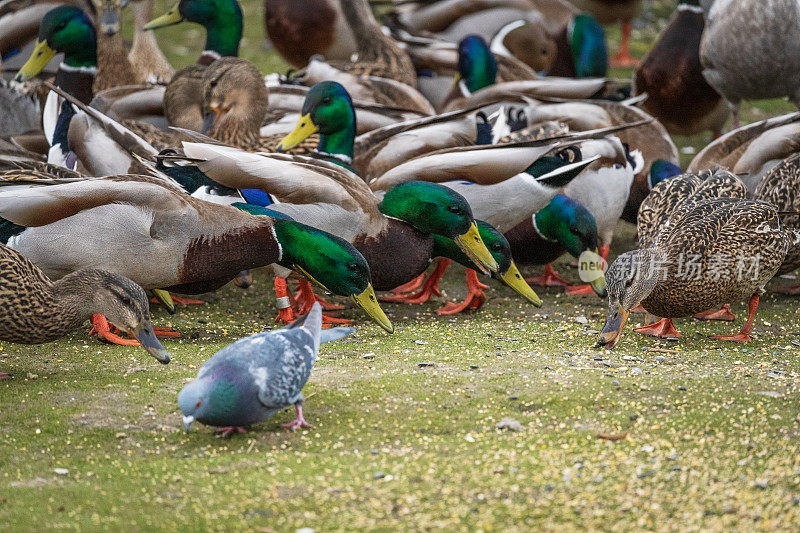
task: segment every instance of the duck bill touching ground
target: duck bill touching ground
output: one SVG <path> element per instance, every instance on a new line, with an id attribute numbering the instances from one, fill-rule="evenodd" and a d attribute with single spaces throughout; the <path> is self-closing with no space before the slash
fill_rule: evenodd
<path id="1" fill-rule="evenodd" d="M 38 40 L 30 57 L 20 69 L 15 77 L 15 81 L 21 82 L 28 81 L 41 72 L 57 53 L 55 49 L 51 48 L 46 40 Z"/>
<path id="2" fill-rule="evenodd" d="M 156 336 L 154 329 L 151 323 L 149 321 L 140 324 L 138 328 L 134 330 L 133 329 L 128 332 L 131 336 L 137 339 L 141 345 L 147 352 L 161 363 L 167 365 L 170 361 L 170 357 L 168 353 Z"/>
<path id="3" fill-rule="evenodd" d="M 373 319 L 380 327 L 389 333 L 394 333 L 394 327 L 378 303 L 372 284 L 370 282 L 362 292 L 350 294 L 350 299 L 365 311 L 369 317 Z M 326 287 L 312 276 L 304 269 L 298 265 L 295 265 L 294 270 L 301 273 L 312 282 L 327 292 L 332 292 Z"/>
<path id="4" fill-rule="evenodd" d="M 179 4 L 177 3 L 166 13 L 156 18 L 144 25 L 143 30 L 152 30 L 178 24 L 184 20 L 184 16 L 180 13 Z"/>
<path id="5" fill-rule="evenodd" d="M 622 332 L 629 315 L 629 311 L 622 309 L 618 301 L 611 304 L 608 318 L 595 347 L 600 348 L 604 347 L 608 349 L 613 349 L 621 338 Z"/>
<path id="6" fill-rule="evenodd" d="M 497 272 L 499 267 L 496 261 L 489 251 L 481 238 L 477 224 L 474 220 L 466 233 L 456 236 L 454 240 L 459 247 L 485 275 L 491 272 Z"/>
<path id="7" fill-rule="evenodd" d="M 351 295 L 351 299 L 359 306 L 382 328 L 389 333 L 393 333 L 394 327 L 378 303 L 373 287 L 370 284 L 362 293 Z"/>
<path id="8" fill-rule="evenodd" d="M 518 294 L 537 307 L 542 307 L 542 301 L 532 288 L 526 282 L 514 262 L 512 261 L 508 270 L 504 273 L 496 273 L 495 276 Z"/>

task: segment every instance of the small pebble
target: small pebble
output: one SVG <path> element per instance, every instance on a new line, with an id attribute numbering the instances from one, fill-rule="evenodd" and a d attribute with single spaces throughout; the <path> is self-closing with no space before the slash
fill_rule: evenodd
<path id="1" fill-rule="evenodd" d="M 60 475 L 67 475 L 69 472 L 69 470 L 65 468 L 55 468 L 54 471 L 55 474 Z"/>
<path id="2" fill-rule="evenodd" d="M 505 429 L 516 432 L 524 431 L 525 427 L 521 423 L 515 419 L 510 417 L 504 417 L 496 425 L 497 429 Z"/>

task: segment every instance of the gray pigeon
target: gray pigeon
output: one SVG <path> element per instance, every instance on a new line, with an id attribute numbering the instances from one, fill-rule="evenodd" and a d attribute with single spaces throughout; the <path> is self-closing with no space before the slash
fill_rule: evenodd
<path id="1" fill-rule="evenodd" d="M 295 420 L 282 426 L 292 429 L 309 426 L 302 415 L 302 389 L 308 380 L 318 352 L 320 344 L 341 338 L 353 332 L 354 328 L 342 327 L 322 330 L 322 309 L 316 302 L 308 315 L 279 330 L 259 333 L 239 340 L 216 353 L 200 369 L 196 379 L 184 387 L 179 394 L 178 400 L 187 432 L 195 420 L 207 425 L 220 427 L 219 433 L 226 437 L 234 432 L 245 432 L 244 427 L 263 421 L 289 405 L 296 405 L 297 416 Z"/>

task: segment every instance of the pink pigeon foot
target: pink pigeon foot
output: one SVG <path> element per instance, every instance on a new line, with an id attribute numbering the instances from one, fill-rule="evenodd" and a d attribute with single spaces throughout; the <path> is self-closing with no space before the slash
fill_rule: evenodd
<path id="1" fill-rule="evenodd" d="M 237 433 L 242 434 L 247 433 L 247 430 L 243 427 L 236 427 L 232 426 L 230 427 L 219 428 L 213 433 L 221 438 L 226 438 L 230 437 L 233 433 Z"/>
<path id="2" fill-rule="evenodd" d="M 298 403 L 296 406 L 296 410 L 297 414 L 296 419 L 288 423 L 281 424 L 282 427 L 289 429 L 293 431 L 303 427 L 313 427 L 304 419 L 303 414 L 302 405 Z"/>

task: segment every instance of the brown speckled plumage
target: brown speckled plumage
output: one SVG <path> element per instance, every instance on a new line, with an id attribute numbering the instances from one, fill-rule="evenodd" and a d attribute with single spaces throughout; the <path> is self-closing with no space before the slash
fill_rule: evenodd
<path id="1" fill-rule="evenodd" d="M 654 246 L 665 253 L 668 267 L 666 281 L 658 283 L 653 292 L 640 303 L 648 312 L 661 317 L 681 317 L 716 308 L 727 303 L 737 303 L 762 290 L 764 286 L 775 274 L 782 263 L 788 248 L 789 239 L 781 224 L 776 210 L 768 204 L 756 201 L 725 198 L 712 198 L 678 210 L 668 221 L 670 228 L 661 233 Z M 677 276 L 681 255 L 685 258 L 690 254 L 697 254 L 704 273 L 710 271 L 712 262 L 723 273 L 718 280 L 705 275 L 699 280 Z M 753 276 L 737 274 L 739 258 L 748 258 L 758 257 L 758 272 Z M 744 263 L 742 268 L 747 268 L 750 263 Z"/>
<path id="2" fill-rule="evenodd" d="M 671 318 L 686 316 L 731 303 L 736 303 L 760 292 L 782 264 L 790 243 L 790 233 L 782 226 L 776 207 L 764 202 L 744 199 L 746 192 L 744 184 L 726 170 L 696 174 L 682 175 L 660 182 L 641 206 L 639 228 L 641 249 L 621 255 L 608 271 L 606 278 L 611 301 L 619 301 L 627 310 L 639 303 L 650 313 L 660 317 Z M 639 261 L 634 283 L 630 283 L 630 260 Z M 753 258 L 757 258 L 757 269 L 749 271 Z M 697 263 L 699 270 L 696 276 L 690 264 Z M 664 270 L 652 270 L 652 264 Z"/>
<path id="3" fill-rule="evenodd" d="M 800 189 L 800 154 L 796 154 L 783 161 L 775 167 L 761 180 L 754 193 L 754 198 L 774 205 L 781 214 L 781 220 L 786 228 L 800 233 L 800 197 L 798 193 Z M 787 273 L 800 268 L 800 234 L 794 233 L 784 262 L 777 274 Z"/>
<path id="4" fill-rule="evenodd" d="M 38 344 L 53 341 L 75 330 L 95 312 L 107 313 L 123 326 L 136 325 L 150 320 L 148 300 L 143 290 L 127 278 L 99 270 L 84 270 L 76 272 L 53 282 L 37 267 L 19 252 L 0 244 L 0 340 L 28 344 Z"/>
<path id="5" fill-rule="evenodd" d="M 342 11 L 352 29 L 356 42 L 357 50 L 352 60 L 344 64 L 335 65 L 340 69 L 356 75 L 376 76 L 395 80 L 416 88 L 416 70 L 408 54 L 390 37 L 384 35 L 374 17 L 366 0 L 340 0 Z"/>
<path id="6" fill-rule="evenodd" d="M 693 205 L 703 200 L 711 198 L 729 198 L 746 199 L 747 191 L 742 182 L 735 175 L 723 170 L 714 172 L 706 171 L 696 174 L 689 173 L 664 180 L 656 185 L 640 206 L 637 219 L 637 229 L 640 248 L 652 246 L 656 240 L 665 223 L 680 206 Z"/>

